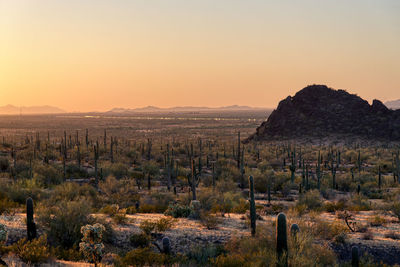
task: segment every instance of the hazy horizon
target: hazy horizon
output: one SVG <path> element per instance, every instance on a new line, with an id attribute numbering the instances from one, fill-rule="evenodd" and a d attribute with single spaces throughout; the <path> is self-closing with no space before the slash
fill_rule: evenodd
<path id="1" fill-rule="evenodd" d="M 323 84 L 336 89 L 345 89 L 371 102 L 375 98 L 384 101 L 399 99 L 400 83 L 398 72 L 400 65 L 400 2 L 394 0 L 319 1 L 315 0 L 299 1 L 192 1 L 175 0 L 135 1 L 30 1 L 26 0 L 0 1 L 0 105 L 33 106 L 50 105 L 69 111 L 105 111 L 116 107 L 131 108 L 150 106 L 166 107 L 183 106 L 206 106 L 215 107 L 235 105 L 274 108 L 280 100 L 311 84 Z"/>

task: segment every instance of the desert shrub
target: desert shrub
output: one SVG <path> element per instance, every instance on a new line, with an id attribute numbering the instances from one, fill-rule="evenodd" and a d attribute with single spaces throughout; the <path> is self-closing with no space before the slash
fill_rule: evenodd
<path id="1" fill-rule="evenodd" d="M 341 234 L 346 233 L 349 231 L 347 227 L 343 224 L 337 223 L 339 222 L 330 223 L 325 221 L 319 220 L 315 221 L 314 222 L 311 229 L 310 230 L 313 235 L 313 236 L 326 240 L 331 240 L 335 238 L 337 236 Z"/>
<path id="2" fill-rule="evenodd" d="M 83 258 L 83 256 L 79 250 L 78 247 L 74 247 L 67 249 L 65 249 L 60 246 L 56 247 L 51 247 L 50 249 L 52 257 L 53 256 L 57 258 L 57 259 L 69 261 L 81 261 Z"/>
<path id="3" fill-rule="evenodd" d="M 137 213 L 137 211 L 135 206 L 128 206 L 130 207 L 126 208 L 126 213 L 128 214 L 132 214 L 130 215 L 135 214 Z"/>
<path id="4" fill-rule="evenodd" d="M 200 266 L 206 266 L 214 259 L 225 252 L 225 250 L 222 246 L 216 245 L 211 245 L 213 244 L 204 247 L 202 246 L 197 246 L 193 248 L 186 254 L 187 262 L 188 265 L 191 266 L 195 265 Z"/>
<path id="5" fill-rule="evenodd" d="M 156 221 L 145 220 L 141 222 L 139 227 L 140 227 L 145 234 L 149 235 L 153 232 L 159 232 L 157 233 L 163 232 L 168 230 L 172 227 L 175 222 L 175 220 L 171 218 L 162 218 Z"/>
<path id="6" fill-rule="evenodd" d="M 108 176 L 104 181 L 100 181 L 99 185 L 100 191 L 101 189 L 102 195 L 103 203 L 112 204 L 118 204 L 120 207 L 125 208 L 130 206 L 134 206 L 137 201 L 139 201 L 140 197 L 137 191 L 133 180 L 123 179 L 118 180 L 113 176 Z"/>
<path id="7" fill-rule="evenodd" d="M 18 205 L 17 203 L 10 200 L 6 197 L 2 197 L 0 193 L 0 215 L 2 215 L 4 213 L 8 214 L 12 214 L 15 209 Z"/>
<path id="8" fill-rule="evenodd" d="M 45 262 L 49 259 L 50 255 L 49 250 L 47 246 L 47 237 L 44 235 L 38 238 L 28 241 L 24 239 L 19 240 L 16 244 L 13 245 L 13 251 L 24 263 L 31 264 L 36 264 Z"/>
<path id="9" fill-rule="evenodd" d="M 369 222 L 371 226 L 376 227 L 381 226 L 386 223 L 386 219 L 380 216 L 376 215 L 371 218 L 369 218 Z"/>
<path id="10" fill-rule="evenodd" d="M 127 176 L 128 172 L 128 169 L 126 165 L 122 163 L 115 163 L 107 162 L 102 164 L 103 174 L 105 177 L 112 176 L 118 179 L 121 179 Z"/>
<path id="11" fill-rule="evenodd" d="M 348 209 L 352 211 L 366 211 L 371 209 L 371 204 L 368 199 L 364 196 L 358 195 L 353 195 L 348 206 Z"/>
<path id="12" fill-rule="evenodd" d="M 240 263 L 244 263 L 243 266 L 276 266 L 277 262 L 275 239 L 275 228 L 271 226 L 260 226 L 255 237 L 243 237 L 239 239 L 232 239 L 226 244 L 225 249 L 227 250 L 226 257 L 222 256 L 216 259 L 224 259 L 227 263 L 232 262 L 234 265 L 234 258 L 238 259 Z M 303 229 L 300 225 L 301 230 L 295 238 L 288 236 L 288 266 L 334 266 L 336 263 L 336 257 L 334 252 L 324 243 L 320 242 L 316 243 L 313 236 L 306 227 Z M 224 261 L 222 261 L 220 266 L 226 266 L 228 265 L 223 265 Z"/>
<path id="13" fill-rule="evenodd" d="M 118 205 L 116 204 L 112 204 L 114 205 L 107 205 L 102 208 L 99 212 L 110 215 L 113 220 L 116 224 L 123 224 L 127 222 L 126 211 L 126 209 L 120 209 Z"/>
<path id="14" fill-rule="evenodd" d="M 221 219 L 216 216 L 206 212 L 202 212 L 200 215 L 200 220 L 201 224 L 209 230 L 216 229 L 221 222 Z"/>
<path id="15" fill-rule="evenodd" d="M 81 236 L 81 227 L 88 224 L 93 224 L 97 222 L 101 223 L 106 227 L 107 233 L 104 238 L 105 242 L 111 240 L 112 231 L 109 225 L 101 220 L 90 216 L 90 207 L 83 199 L 78 201 L 64 201 L 43 207 L 38 208 L 38 222 L 48 234 L 49 242 L 55 246 L 61 246 L 66 249 L 71 248 L 79 244 Z"/>
<path id="16" fill-rule="evenodd" d="M 139 208 L 139 213 L 157 213 L 157 207 L 155 205 L 149 204 L 142 204 Z"/>
<path id="17" fill-rule="evenodd" d="M 368 230 L 366 231 L 363 233 L 362 232 L 361 238 L 364 240 L 373 240 L 374 238 L 374 236 L 372 232 Z"/>
<path id="18" fill-rule="evenodd" d="M 232 212 L 234 213 L 241 214 L 247 213 L 245 212 L 249 210 L 250 203 L 249 205 L 249 202 L 242 198 L 243 199 L 239 199 L 239 202 L 232 208 Z"/>
<path id="19" fill-rule="evenodd" d="M 397 201 L 393 203 L 389 205 L 388 205 L 387 209 L 396 217 L 400 220 L 400 201 Z"/>
<path id="20" fill-rule="evenodd" d="M 175 222 L 176 224 L 176 219 L 170 218 L 171 217 L 167 217 L 165 218 L 161 218 L 154 223 L 156 223 L 155 228 L 156 231 L 159 232 L 164 232 L 172 228 Z"/>
<path id="21" fill-rule="evenodd" d="M 0 224 L 0 246 L 6 242 L 8 237 L 8 232 L 6 228 L 3 224 Z"/>
<path id="22" fill-rule="evenodd" d="M 119 258 L 119 259 L 116 264 L 116 266 L 161 266 L 169 264 L 173 262 L 173 260 L 170 256 L 153 252 L 150 248 L 138 248 L 128 252 L 124 257 Z"/>
<path id="23" fill-rule="evenodd" d="M 335 236 L 334 238 L 334 242 L 338 244 L 345 244 L 348 238 L 347 234 L 344 232 L 342 233 L 341 233 Z"/>
<path id="24" fill-rule="evenodd" d="M 170 203 L 172 203 L 175 199 L 175 195 L 174 197 L 173 193 L 161 193 L 155 192 L 157 193 L 153 193 L 150 195 L 150 199 L 144 199 L 143 201 L 144 203 L 148 202 L 148 204 L 151 204 L 155 206 L 157 214 L 158 213 L 164 213 L 167 209 Z"/>
<path id="25" fill-rule="evenodd" d="M 332 212 L 341 211 L 345 209 L 346 209 L 346 199 L 343 198 L 337 201 L 327 201 L 324 206 L 325 206 L 325 210 L 328 212 Z"/>
<path id="26" fill-rule="evenodd" d="M 312 190 L 300 195 L 300 196 L 296 206 L 300 206 L 304 205 L 309 211 L 312 210 L 321 210 L 323 203 L 321 199 L 321 196 L 318 190 Z"/>
<path id="27" fill-rule="evenodd" d="M 107 205 L 100 209 L 99 212 L 105 214 L 109 215 L 113 215 L 117 214 L 119 210 L 119 206 L 117 204 L 113 204 L 111 205 Z"/>
<path id="28" fill-rule="evenodd" d="M 400 235 L 398 234 L 394 231 L 390 231 L 384 234 L 385 238 L 389 238 L 394 240 L 398 240 L 400 239 Z"/>
<path id="29" fill-rule="evenodd" d="M 248 264 L 243 256 L 236 254 L 232 254 L 234 255 L 220 255 L 215 259 L 211 261 L 213 265 L 213 266 L 222 267 L 238 267 L 247 266 Z"/>
<path id="30" fill-rule="evenodd" d="M 145 233 L 141 233 L 137 234 L 132 234 L 132 236 L 130 238 L 130 243 L 135 247 L 147 247 L 150 243 L 150 236 Z"/>
<path id="31" fill-rule="evenodd" d="M 178 204 L 171 204 L 165 212 L 164 214 L 176 218 L 185 218 L 189 216 L 191 214 L 192 210 L 189 206 L 186 206 Z"/>
<path id="32" fill-rule="evenodd" d="M 50 197 L 50 202 L 55 203 L 61 201 L 75 201 L 84 198 L 90 203 L 89 205 L 91 206 L 98 203 L 98 195 L 97 191 L 94 187 L 87 184 L 81 185 L 74 183 L 63 183 L 63 184 L 56 186 L 53 190 Z"/>
<path id="33" fill-rule="evenodd" d="M 42 198 L 46 198 L 48 196 L 48 192 L 42 189 L 38 183 L 33 179 L 31 180 L 18 180 L 17 182 L 10 184 L 8 183 L 0 184 L 0 189 L 1 195 L 6 196 L 10 200 L 19 204 L 25 204 L 27 196 L 31 196 L 34 200 Z"/>
<path id="34" fill-rule="evenodd" d="M 51 165 L 35 165 L 34 170 L 34 179 L 40 184 L 46 187 L 48 187 L 52 185 L 57 185 L 61 183 L 62 183 L 63 179 L 60 172 L 54 167 Z"/>
<path id="35" fill-rule="evenodd" d="M 0 156 L 0 172 L 4 172 L 8 171 L 10 165 L 7 157 L 2 156 L 1 158 Z"/>
<path id="36" fill-rule="evenodd" d="M 149 235 L 155 230 L 156 224 L 155 222 L 149 220 L 145 220 L 141 222 L 139 227 L 140 227 L 141 230 L 147 235 Z"/>

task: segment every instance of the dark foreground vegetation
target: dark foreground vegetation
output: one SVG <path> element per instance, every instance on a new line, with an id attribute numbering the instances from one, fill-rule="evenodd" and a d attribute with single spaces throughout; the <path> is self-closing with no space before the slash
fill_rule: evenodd
<path id="1" fill-rule="evenodd" d="M 239 113 L 217 117 L 203 114 L 195 121 L 192 115 L 185 114 L 167 119 L 165 113 L 152 119 L 117 117 L 112 118 L 76 117 L 5 117 L 1 118 L 0 162 L 0 254 L 3 265 L 18 260 L 29 264 L 50 263 L 60 260 L 119 266 L 149 266 L 171 265 L 188 266 L 379 266 L 400 263 L 397 226 L 400 215 L 399 183 L 400 179 L 399 146 L 390 142 L 372 145 L 362 140 L 349 144 L 322 143 L 318 145 L 292 141 L 242 144 L 264 115 Z M 229 234 L 229 239 L 198 240 L 178 234 L 185 231 L 183 222 L 199 226 L 200 232 L 220 234 L 234 221 L 237 232 Z M 23 217 L 23 229 L 17 225 L 17 219 Z M 126 235 L 127 229 L 136 223 L 135 230 Z M 379 229 L 381 238 L 377 236 L 375 229 Z"/>

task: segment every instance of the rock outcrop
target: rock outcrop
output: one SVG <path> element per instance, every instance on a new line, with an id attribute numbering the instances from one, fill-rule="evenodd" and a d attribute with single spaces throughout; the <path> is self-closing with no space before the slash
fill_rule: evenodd
<path id="1" fill-rule="evenodd" d="M 400 141 L 400 110 L 389 110 L 380 100 L 374 100 L 371 105 L 365 100 L 354 94 L 350 94 L 344 90 L 335 90 L 323 85 L 312 85 L 306 87 L 297 93 L 292 97 L 290 96 L 280 102 L 276 110 L 274 110 L 267 120 L 258 127 L 255 134 L 251 135 L 248 140 L 267 140 L 309 137 L 317 137 L 322 138 L 330 136 L 342 136 L 357 137 L 389 141 Z"/>

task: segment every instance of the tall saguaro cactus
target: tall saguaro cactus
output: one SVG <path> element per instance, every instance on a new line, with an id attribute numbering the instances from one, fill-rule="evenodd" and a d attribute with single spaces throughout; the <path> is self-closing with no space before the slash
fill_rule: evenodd
<path id="1" fill-rule="evenodd" d="M 237 168 L 240 169 L 241 160 L 241 156 L 240 151 L 241 153 L 240 149 L 241 151 L 240 140 L 240 132 L 239 130 L 238 135 L 237 151 Z"/>
<path id="2" fill-rule="evenodd" d="M 33 202 L 32 198 L 28 198 L 26 201 L 26 208 L 27 234 L 27 239 L 30 241 L 36 238 L 37 234 L 36 229 L 36 225 L 34 221 L 34 215 Z"/>
<path id="3" fill-rule="evenodd" d="M 379 189 L 381 189 L 382 179 L 381 167 L 379 164 L 378 171 L 378 185 Z"/>
<path id="4" fill-rule="evenodd" d="M 95 175 L 95 181 L 97 187 L 98 184 L 98 167 L 99 151 L 99 145 L 97 141 L 96 144 L 94 147 L 94 159 Z"/>
<path id="5" fill-rule="evenodd" d="M 277 218 L 276 229 L 276 247 L 278 259 L 278 263 L 277 266 L 287 267 L 288 265 L 288 253 L 287 232 L 287 227 L 286 216 L 284 213 L 280 213 Z"/>
<path id="6" fill-rule="evenodd" d="M 292 184 L 294 182 L 296 167 L 296 156 L 295 152 L 296 151 L 292 152 L 291 159 L 291 166 L 290 164 L 289 168 L 291 172 L 291 180 Z"/>
<path id="7" fill-rule="evenodd" d="M 249 179 L 249 189 L 250 189 L 249 193 L 250 211 L 251 230 L 251 235 L 254 236 L 255 236 L 256 230 L 256 211 L 254 193 L 254 180 L 252 176 L 250 176 Z"/>
<path id="8" fill-rule="evenodd" d="M 321 177 L 322 179 L 321 163 L 322 162 L 321 159 L 320 151 L 319 150 L 318 155 L 316 171 L 317 181 L 317 185 L 318 189 L 320 189 Z"/>
<path id="9" fill-rule="evenodd" d="M 357 246 L 353 246 L 351 250 L 352 258 L 352 267 L 359 267 L 359 250 Z"/>
<path id="10" fill-rule="evenodd" d="M 195 161 L 193 158 L 191 165 L 191 175 L 187 177 L 190 188 L 191 186 L 192 196 L 192 200 L 197 200 L 196 189 L 200 181 L 200 174 L 196 171 L 195 166 Z"/>

